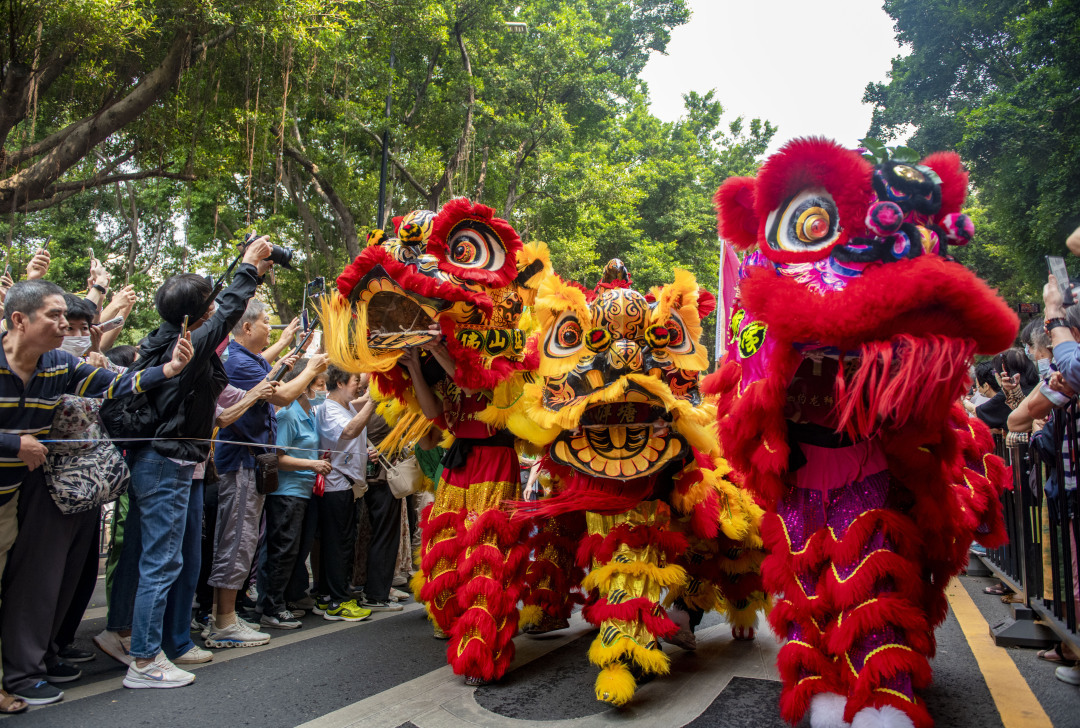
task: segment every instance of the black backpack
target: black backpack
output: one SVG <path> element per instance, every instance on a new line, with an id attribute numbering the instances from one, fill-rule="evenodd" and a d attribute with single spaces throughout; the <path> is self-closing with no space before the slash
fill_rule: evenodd
<path id="1" fill-rule="evenodd" d="M 99 410 L 99 417 L 110 438 L 119 439 L 153 437 L 159 423 L 159 416 L 147 392 L 140 392 L 105 400 Z M 157 357 L 144 356 L 139 358 L 128 371 L 141 371 L 157 365 Z"/>

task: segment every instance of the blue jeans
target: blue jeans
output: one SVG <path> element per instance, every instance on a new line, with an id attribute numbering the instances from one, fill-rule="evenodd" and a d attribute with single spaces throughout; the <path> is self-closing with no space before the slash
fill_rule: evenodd
<path id="1" fill-rule="evenodd" d="M 188 519 L 188 509 L 194 465 L 180 466 L 147 446 L 128 454 L 131 476 L 129 512 L 125 526 L 125 541 L 116 572 L 107 628 L 114 631 L 131 627 L 131 655 L 136 658 L 151 659 L 161 651 L 167 594 L 181 572 L 183 543 Z"/>
<path id="2" fill-rule="evenodd" d="M 191 627 L 192 608 L 201 567 L 201 546 L 204 493 L 203 481 L 199 479 L 192 482 L 187 512 L 187 521 L 182 544 L 182 565 L 180 575 L 169 590 L 166 602 L 162 640 L 162 648 L 168 658 L 173 659 L 184 654 L 194 646 L 191 636 Z"/>

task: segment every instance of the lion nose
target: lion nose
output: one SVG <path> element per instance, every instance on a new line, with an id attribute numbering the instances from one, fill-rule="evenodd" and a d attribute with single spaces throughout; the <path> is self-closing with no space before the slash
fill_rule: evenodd
<path id="1" fill-rule="evenodd" d="M 641 371 L 643 367 L 643 358 L 640 346 L 632 340 L 626 339 L 619 339 L 612 344 L 607 353 L 609 365 L 614 371 Z"/>

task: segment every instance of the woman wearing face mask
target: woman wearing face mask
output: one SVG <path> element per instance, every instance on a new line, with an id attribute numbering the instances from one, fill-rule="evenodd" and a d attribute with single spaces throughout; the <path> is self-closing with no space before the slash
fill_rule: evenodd
<path id="1" fill-rule="evenodd" d="M 288 606 L 305 598 L 308 582 L 305 561 L 312 544 L 318 519 L 318 509 L 309 506 L 317 474 L 326 475 L 331 471 L 330 461 L 319 458 L 319 436 L 317 432 L 314 407 L 323 403 L 326 397 L 326 379 L 321 375 L 315 378 L 305 392 L 293 402 L 277 411 L 276 444 L 287 449 L 278 450 L 278 489 L 266 496 L 265 504 L 266 530 L 266 557 L 259 570 L 258 581 L 260 620 L 261 626 L 276 629 L 294 629 L 302 626 L 298 618 L 304 611 L 292 610 Z M 307 359 L 298 361 L 284 380 L 290 381 L 303 372 L 307 365 Z"/>

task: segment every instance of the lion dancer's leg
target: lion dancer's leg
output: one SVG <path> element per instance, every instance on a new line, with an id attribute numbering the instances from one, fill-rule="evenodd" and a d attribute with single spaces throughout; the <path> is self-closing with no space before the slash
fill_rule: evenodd
<path id="1" fill-rule="evenodd" d="M 522 590 L 522 571 L 529 552 L 522 538 L 525 519 L 515 518 L 502 506 L 505 501 L 520 499 L 517 459 L 512 448 L 477 446 L 470 455 L 467 466 L 445 474 L 446 479 L 460 479 L 467 484 L 464 517 L 459 528 L 458 538 L 462 548 L 457 566 L 459 583 L 456 599 L 460 615 L 451 628 L 451 640 L 448 646 L 448 660 L 456 674 L 464 675 L 473 683 L 497 680 L 504 675 L 514 656 L 513 638 L 518 630 L 518 603 Z"/>
<path id="2" fill-rule="evenodd" d="M 541 634 L 568 627 L 572 608 L 584 600 L 578 589 L 585 572 L 574 563 L 577 547 L 584 533 L 584 519 L 581 513 L 569 513 L 535 524 L 535 531 L 527 542 L 532 556 L 525 569 L 523 603 L 520 622 L 524 631 L 529 634 Z"/>
<path id="3" fill-rule="evenodd" d="M 458 530 L 464 519 L 467 490 L 441 480 L 436 492 L 435 501 L 424 511 L 421 521 L 420 569 L 414 574 L 411 583 L 412 590 L 425 605 L 429 617 L 434 624 L 436 637 L 444 639 L 448 638 L 452 626 L 462 611 L 455 596 L 460 580 L 457 570 L 460 555 L 463 547 L 457 537 Z"/>
<path id="4" fill-rule="evenodd" d="M 782 718 L 793 724 L 798 723 L 813 702 L 812 718 L 814 727 L 829 726 L 829 722 L 818 722 L 827 714 L 839 719 L 843 711 L 843 684 L 838 667 L 825 649 L 825 629 L 829 611 L 818 586 L 828 557 L 823 549 L 825 517 L 822 494 L 814 490 L 791 487 L 777 507 L 776 512 L 767 513 L 762 522 L 762 536 L 768 555 L 761 566 L 765 587 L 776 599 L 768 618 L 776 635 L 785 641 L 779 652 L 778 666 L 783 684 L 780 703 Z"/>
<path id="5" fill-rule="evenodd" d="M 585 619 L 600 626 L 600 632 L 590 648 L 588 659 L 602 669 L 596 681 L 597 699 L 620 705 L 630 700 L 637 688 L 632 668 L 644 674 L 667 674 L 670 662 L 660 648 L 658 639 L 674 634 L 678 627 L 667 617 L 659 602 L 662 589 L 680 586 L 686 578 L 685 570 L 674 563 L 686 544 L 684 535 L 667 530 L 671 512 L 666 505 L 656 501 L 645 501 L 632 511 L 617 515 L 585 514 L 589 536 L 579 554 L 592 563 L 592 570 L 584 581 L 584 588 L 597 596 L 585 608 Z"/>
<path id="6" fill-rule="evenodd" d="M 883 472 L 829 493 L 827 525 L 836 539 L 829 538 L 831 563 L 822 585 L 827 592 L 834 620 L 827 629 L 827 649 L 840 666 L 847 697 L 843 718 L 860 728 L 917 726 L 927 728 L 934 723 L 914 691 L 927 685 L 930 679 L 928 657 L 934 652 L 933 635 L 927 614 L 921 606 L 924 588 L 919 560 L 920 538 L 918 528 L 911 519 L 891 507 L 896 496 L 888 472 Z"/>

